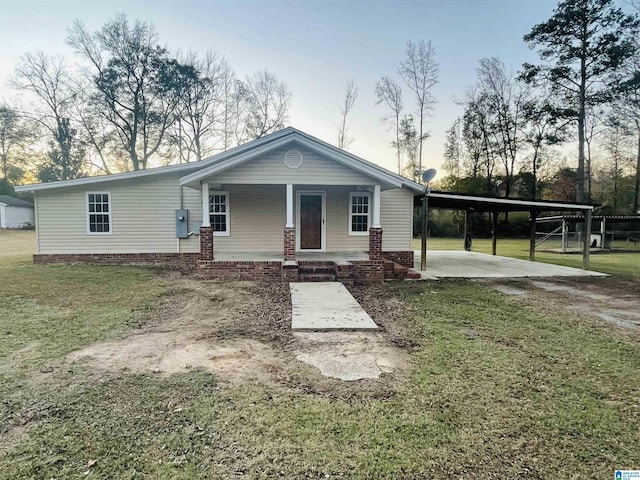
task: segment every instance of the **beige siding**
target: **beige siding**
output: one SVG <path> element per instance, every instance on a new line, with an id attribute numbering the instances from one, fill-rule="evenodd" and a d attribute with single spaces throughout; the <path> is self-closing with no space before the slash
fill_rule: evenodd
<path id="1" fill-rule="evenodd" d="M 215 175 L 208 181 L 216 183 L 267 184 L 284 184 L 291 183 L 295 184 L 334 185 L 352 184 L 357 185 L 369 185 L 373 183 L 372 179 L 351 169 L 303 148 L 288 147 L 271 152 L 239 166 Z M 296 148 L 303 154 L 303 165 L 296 169 L 291 169 L 284 164 L 284 155 L 288 150 Z"/>
<path id="2" fill-rule="evenodd" d="M 179 208 L 180 192 L 177 174 L 146 177 L 142 179 L 124 180 L 60 189 L 45 190 L 37 193 L 37 206 L 39 253 L 129 253 L 152 252 L 175 252 L 177 248 L 175 232 L 175 209 Z M 112 228 L 112 235 L 87 235 L 86 200 L 86 192 L 111 192 Z"/>
<path id="3" fill-rule="evenodd" d="M 182 194 L 183 202 L 183 208 L 188 209 L 188 218 L 189 230 L 194 232 L 196 234 L 186 239 L 180 239 L 180 252 L 199 252 L 200 249 L 198 232 L 202 221 L 202 195 L 200 190 L 183 186 Z"/>
<path id="4" fill-rule="evenodd" d="M 413 192 L 405 188 L 382 191 L 381 196 L 381 223 L 383 230 L 383 251 L 402 251 L 411 250 L 413 211 Z"/>
<path id="5" fill-rule="evenodd" d="M 110 253 L 177 252 L 178 244 L 175 235 L 175 210 L 182 206 L 188 210 L 189 230 L 197 234 L 202 220 L 201 191 L 197 189 L 179 186 L 179 172 L 126 180 L 116 180 L 99 184 L 39 191 L 36 200 L 38 253 Z M 287 147 L 209 179 L 210 184 L 220 184 L 222 189 L 229 191 L 230 211 L 230 236 L 215 236 L 214 249 L 220 252 L 282 252 L 285 221 L 285 184 L 293 183 L 296 190 L 326 191 L 326 251 L 367 251 L 368 236 L 349 235 L 349 192 L 356 190 L 355 185 L 373 185 L 377 181 L 302 148 L 304 163 L 298 170 L 284 166 L 283 159 Z M 408 189 L 394 189 L 381 192 L 381 221 L 383 229 L 383 250 L 408 250 L 411 244 L 412 194 Z M 112 235 L 87 235 L 86 192 L 111 192 Z M 199 252 L 199 236 L 194 235 L 179 242 L 180 252 Z"/>
<path id="6" fill-rule="evenodd" d="M 229 191 L 230 227 L 230 236 L 214 236 L 214 251 L 225 252 L 283 252 L 283 239 L 285 224 L 285 203 L 286 199 L 285 186 L 281 185 L 228 185 L 223 188 Z"/>

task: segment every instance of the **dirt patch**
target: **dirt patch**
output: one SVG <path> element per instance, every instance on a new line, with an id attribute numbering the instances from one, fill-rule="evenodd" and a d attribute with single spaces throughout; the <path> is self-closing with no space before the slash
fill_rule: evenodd
<path id="1" fill-rule="evenodd" d="M 523 292 L 517 294 L 518 300 L 526 304 L 534 305 L 543 311 L 558 310 L 571 313 L 578 318 L 597 324 L 617 327 L 634 336 L 640 337 L 640 286 L 636 283 L 611 277 L 602 278 L 595 277 L 591 278 L 552 278 L 543 280 L 497 281 L 482 280 L 482 283 L 487 283 L 500 292 L 508 294 L 514 289 Z"/>
<path id="2" fill-rule="evenodd" d="M 69 354 L 65 363 L 84 365 L 98 372 L 133 373 L 155 372 L 166 375 L 201 368 L 214 372 L 223 382 L 234 384 L 253 382 L 282 385 L 332 396 L 387 396 L 394 393 L 410 363 L 408 353 L 397 346 L 411 344 L 400 332 L 367 335 L 361 332 L 292 333 L 291 328 L 291 308 L 288 284 L 276 284 L 245 282 L 228 282 L 201 280 L 174 274 L 167 278 L 173 293 L 166 298 L 162 310 L 153 320 L 123 339 L 95 344 Z M 402 309 L 401 302 L 387 295 L 382 312 L 393 312 L 382 324 L 391 325 Z M 345 373 L 332 375 L 341 367 Z M 342 380 L 362 380 L 346 384 Z M 374 303 L 367 298 L 366 302 L 370 307 Z M 365 375 L 353 374 L 357 369 Z"/>

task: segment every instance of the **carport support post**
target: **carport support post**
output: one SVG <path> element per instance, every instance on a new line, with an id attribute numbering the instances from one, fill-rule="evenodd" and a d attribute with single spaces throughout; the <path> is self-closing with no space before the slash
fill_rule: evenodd
<path id="1" fill-rule="evenodd" d="M 530 261 L 535 261 L 535 257 L 536 235 L 536 225 L 537 211 L 533 210 L 530 213 L 530 244 L 529 255 Z"/>
<path id="2" fill-rule="evenodd" d="M 422 217 L 421 244 L 421 265 L 420 269 L 423 271 L 426 270 L 427 241 L 428 213 L 428 197 L 425 192 L 423 199 Z"/>
<path id="3" fill-rule="evenodd" d="M 584 212 L 585 221 L 584 222 L 584 232 L 583 255 L 583 268 L 588 271 L 590 267 L 590 238 L 592 218 L 592 211 L 593 210 L 589 209 Z"/>
<path id="4" fill-rule="evenodd" d="M 463 240 L 464 244 L 464 251 L 471 251 L 471 213 L 469 210 L 465 210 L 464 231 L 464 236 Z"/>
<path id="5" fill-rule="evenodd" d="M 497 250 L 497 236 L 498 216 L 498 212 L 492 212 L 492 255 L 496 256 Z"/>

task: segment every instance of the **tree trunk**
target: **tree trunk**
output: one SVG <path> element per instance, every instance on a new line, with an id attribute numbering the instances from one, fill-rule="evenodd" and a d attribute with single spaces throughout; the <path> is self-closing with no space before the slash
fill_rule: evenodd
<path id="1" fill-rule="evenodd" d="M 632 214 L 634 215 L 638 214 L 640 191 L 640 131 L 638 137 L 637 151 L 636 168 L 635 183 L 633 205 L 633 209 Z"/>
<path id="2" fill-rule="evenodd" d="M 585 42 L 582 43 L 583 54 L 581 60 L 581 73 L 579 93 L 578 131 L 579 150 L 578 155 L 577 181 L 576 192 L 577 202 L 585 202 L 585 172 L 584 168 L 585 162 L 585 122 L 586 100 L 586 53 L 584 52 L 586 48 Z"/>

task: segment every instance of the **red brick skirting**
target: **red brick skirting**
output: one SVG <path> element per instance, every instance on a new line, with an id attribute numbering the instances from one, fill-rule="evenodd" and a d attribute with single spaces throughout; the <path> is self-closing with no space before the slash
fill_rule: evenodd
<path id="1" fill-rule="evenodd" d="M 167 266 L 183 269 L 194 269 L 199 255 L 198 253 L 117 253 L 99 254 L 37 254 L 33 255 L 33 260 L 35 264 L 85 263 L 90 264 L 120 265 L 123 264 L 147 264 Z"/>
<path id="2" fill-rule="evenodd" d="M 199 253 L 109 253 L 107 254 L 38 254 L 33 256 L 35 264 L 81 263 L 90 264 L 115 265 L 149 265 L 164 266 L 184 271 L 196 271 L 200 277 L 209 278 L 215 277 L 232 280 L 239 280 L 289 282 L 299 280 L 299 267 L 311 267 L 316 262 L 310 261 L 299 262 L 295 261 L 226 261 L 202 260 Z M 329 266 L 335 270 L 335 280 L 347 283 L 367 283 L 385 280 L 385 260 L 363 260 L 337 263 L 331 262 L 321 262 L 324 267 Z"/>
<path id="3" fill-rule="evenodd" d="M 414 268 L 414 251 L 382 251 L 382 257 L 392 261 L 408 268 Z"/>

